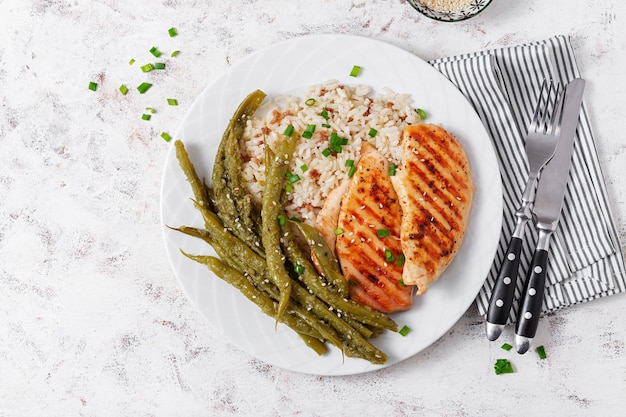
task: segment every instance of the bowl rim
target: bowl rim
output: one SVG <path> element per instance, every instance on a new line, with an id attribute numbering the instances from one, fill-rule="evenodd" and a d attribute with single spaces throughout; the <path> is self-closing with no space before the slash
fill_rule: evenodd
<path id="1" fill-rule="evenodd" d="M 461 18 L 455 19 L 450 18 L 450 19 L 443 18 L 433 15 L 428 14 L 419 8 L 418 9 L 418 5 L 434 13 L 438 13 L 446 15 L 450 15 L 452 13 L 459 13 L 457 12 L 441 12 L 431 9 L 427 6 L 423 4 L 421 0 L 407 0 L 408 3 L 417 11 L 424 16 L 430 19 L 441 22 L 451 23 L 460 22 L 471 18 L 483 12 L 494 0 L 484 0 L 485 2 L 483 6 L 474 12 L 470 14 L 464 15 Z M 473 3 L 481 0 L 476 0 L 471 3 Z"/>

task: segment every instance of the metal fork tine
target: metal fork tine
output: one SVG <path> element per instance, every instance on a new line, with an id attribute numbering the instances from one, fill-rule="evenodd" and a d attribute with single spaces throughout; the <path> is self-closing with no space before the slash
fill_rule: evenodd
<path id="1" fill-rule="evenodd" d="M 539 120 L 542 116 L 543 100 L 544 95 L 547 85 L 547 81 L 544 79 L 542 82 L 540 91 L 538 97 L 537 103 L 535 108 L 531 122 L 529 126 L 529 131 L 537 131 L 540 124 Z"/>
<path id="2" fill-rule="evenodd" d="M 550 120 L 550 127 L 548 133 L 553 134 L 560 128 L 562 116 L 564 99 L 564 90 L 560 82 L 559 84 L 558 82 L 556 90 L 556 98 L 554 108 L 552 112 L 552 116 Z"/>

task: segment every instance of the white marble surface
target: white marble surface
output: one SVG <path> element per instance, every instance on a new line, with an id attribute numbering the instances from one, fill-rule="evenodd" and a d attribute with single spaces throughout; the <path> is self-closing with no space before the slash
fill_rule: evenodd
<path id="1" fill-rule="evenodd" d="M 298 374 L 263 364 L 222 340 L 193 308 L 178 286 L 164 252 L 159 225 L 159 187 L 163 164 L 169 145 L 158 136 L 162 131 L 174 132 L 180 119 L 203 88 L 237 60 L 276 41 L 313 33 L 349 33 L 380 39 L 402 47 L 425 59 L 542 39 L 557 34 L 570 34 L 583 75 L 589 80 L 586 95 L 620 238 L 626 242 L 624 99 L 626 92 L 626 3 L 617 0 L 495 1 L 482 15 L 461 24 L 444 24 L 423 18 L 402 0 L 244 0 L 132 0 L 0 0 L 0 416 L 317 416 L 340 415 L 405 416 L 619 416 L 626 410 L 626 296 L 622 294 L 564 310 L 543 319 L 537 341 L 549 352 L 546 360 L 504 351 L 484 338 L 483 322 L 473 306 L 448 333 L 428 349 L 396 366 L 370 374 L 346 377 L 321 377 Z M 164 73 L 148 75 L 155 85 L 149 94 L 121 96 L 116 89 L 123 82 L 133 87 L 146 77 L 127 60 L 150 61 L 149 48 L 155 45 L 167 52 L 182 50 Z M 492 364 L 500 357 L 511 359 L 517 373 L 496 376 Z M 158 107 L 150 122 L 139 119 L 146 105 Z M 178 98 L 178 108 L 162 104 L 166 97 Z M 100 83 L 97 93 L 87 90 L 89 80 Z M 179 29 L 176 39 L 167 36 L 170 26 Z"/>

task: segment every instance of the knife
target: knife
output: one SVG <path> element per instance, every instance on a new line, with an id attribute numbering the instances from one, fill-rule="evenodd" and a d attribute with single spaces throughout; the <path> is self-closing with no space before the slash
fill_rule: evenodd
<path id="1" fill-rule="evenodd" d="M 536 226 L 539 232 L 538 240 L 527 275 L 517 316 L 515 346 L 518 353 L 523 354 L 529 349 L 535 336 L 542 308 L 550 239 L 558 224 L 568 180 L 575 136 L 582 100 L 585 83 L 584 79 L 578 78 L 569 82 L 566 87 L 561 124 L 560 138 L 554 155 L 549 163 L 544 167 L 537 189 L 533 212 Z"/>

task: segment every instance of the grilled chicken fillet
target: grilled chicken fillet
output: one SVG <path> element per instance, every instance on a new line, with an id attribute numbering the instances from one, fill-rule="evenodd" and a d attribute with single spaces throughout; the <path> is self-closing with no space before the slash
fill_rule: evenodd
<path id="1" fill-rule="evenodd" d="M 350 297 L 358 302 L 383 312 L 391 312 L 409 309 L 412 304 L 412 288 L 401 283 L 402 267 L 395 262 L 402 251 L 400 239 L 401 211 L 399 201 L 390 179 L 388 162 L 384 156 L 371 145 L 365 143 L 361 150 L 361 156 L 357 164 L 355 173 L 342 200 L 337 227 L 343 231 L 336 239 L 336 251 L 344 275 L 349 282 Z"/>
<path id="2" fill-rule="evenodd" d="M 405 129 L 401 140 L 402 152 L 402 162 L 391 179 L 399 198 L 403 213 L 401 229 L 402 250 L 405 256 L 403 283 L 417 286 L 416 294 L 424 294 L 432 283 L 437 280 L 455 256 L 462 243 L 469 215 L 474 190 L 468 161 L 461 145 L 453 135 L 441 127 L 430 124 L 419 124 L 409 126 Z"/>

